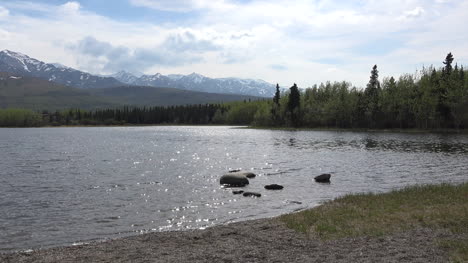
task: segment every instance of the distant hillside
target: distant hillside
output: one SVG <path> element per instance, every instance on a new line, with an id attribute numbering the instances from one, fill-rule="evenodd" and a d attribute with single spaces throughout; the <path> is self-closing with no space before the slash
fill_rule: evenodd
<path id="1" fill-rule="evenodd" d="M 119 105 L 105 98 L 95 96 L 83 90 L 65 86 L 39 78 L 31 77 L 22 77 L 15 74 L 0 72 L 0 108 L 24 108 L 38 110 L 46 109 L 51 110 L 70 108 L 79 108 L 88 109 L 102 107 L 110 107 Z"/>
<path id="2" fill-rule="evenodd" d="M 114 102 L 121 104 L 127 104 L 144 106 L 162 106 L 181 105 L 194 104 L 217 103 L 248 100 L 257 100 L 262 98 L 251 96 L 240 95 L 222 94 L 210 93 L 191 91 L 172 88 L 139 87 L 131 86 L 125 86 L 123 87 L 96 89 L 89 90 L 90 93 L 100 97 L 104 97 Z"/>
<path id="3" fill-rule="evenodd" d="M 51 110 L 73 108 L 78 108 L 87 109 L 116 107 L 125 105 L 146 106 L 162 106 L 195 104 L 216 103 L 259 99 L 258 97 L 238 95 L 218 94 L 198 92 L 168 88 L 141 87 L 127 86 L 112 88 L 90 89 L 85 90 L 68 87 L 49 81 L 39 78 L 19 76 L 15 74 L 0 72 L 0 108 L 24 108 L 38 110 L 46 109 Z"/>

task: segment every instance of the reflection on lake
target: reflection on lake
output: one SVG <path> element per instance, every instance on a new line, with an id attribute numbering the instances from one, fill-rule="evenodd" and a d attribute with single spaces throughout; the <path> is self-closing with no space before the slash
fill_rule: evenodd
<path id="1" fill-rule="evenodd" d="M 80 240 L 87 241 L 154 231 L 178 230 L 207 227 L 228 222 L 273 216 L 310 207 L 344 194 L 356 192 L 381 192 L 418 183 L 467 182 L 468 135 L 299 131 L 282 131 L 235 129 L 223 127 L 98 127 L 94 128 L 64 128 L 0 129 L 0 251 L 5 251 L 70 244 Z M 262 198 L 248 198 L 231 194 L 232 189 L 220 188 L 219 177 L 228 170 L 238 168 L 258 173 L 245 190 L 261 192 Z M 333 174 L 332 184 L 318 184 L 312 181 L 314 176 L 325 172 Z M 266 191 L 263 186 L 272 182 L 286 186 L 282 191 Z"/>

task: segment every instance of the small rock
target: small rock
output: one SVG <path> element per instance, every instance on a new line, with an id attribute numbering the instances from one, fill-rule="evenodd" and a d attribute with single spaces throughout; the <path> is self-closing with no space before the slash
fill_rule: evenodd
<path id="1" fill-rule="evenodd" d="M 241 194 L 245 192 L 242 190 L 236 190 L 231 192 L 234 194 Z"/>
<path id="2" fill-rule="evenodd" d="M 243 172 L 244 175 L 248 178 L 252 178 L 256 177 L 256 174 L 249 172 Z"/>
<path id="3" fill-rule="evenodd" d="M 265 189 L 270 190 L 280 190 L 284 188 L 282 185 L 275 184 L 272 184 L 264 186 Z"/>
<path id="4" fill-rule="evenodd" d="M 240 169 L 234 169 L 227 171 L 230 173 L 239 172 L 242 170 Z"/>
<path id="5" fill-rule="evenodd" d="M 261 197 L 261 194 L 260 193 L 252 192 L 244 192 L 243 195 L 245 197 L 252 197 L 250 196 L 257 197 Z"/>
<path id="6" fill-rule="evenodd" d="M 314 178 L 316 182 L 326 183 L 331 181 L 330 180 L 331 174 L 322 174 L 318 176 L 317 176 Z"/>

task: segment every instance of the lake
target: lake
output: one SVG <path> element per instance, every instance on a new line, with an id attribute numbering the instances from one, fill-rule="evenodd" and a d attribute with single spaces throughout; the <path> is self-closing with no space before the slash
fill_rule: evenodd
<path id="1" fill-rule="evenodd" d="M 450 134 L 325 131 L 288 131 L 240 129 L 233 127 L 160 126 L 156 127 L 107 127 L 0 129 L 0 252 L 66 245 L 157 231 L 168 231 L 205 228 L 213 225 L 245 220 L 270 217 L 316 206 L 323 202 L 349 193 L 366 192 L 384 192 L 410 185 L 442 182 L 455 183 L 468 181 L 468 135 Z M 241 169 L 258 174 L 244 190 L 262 193 L 260 199 L 231 194 L 233 189 L 220 187 L 219 177 L 230 169 Z M 333 173 L 330 185 L 315 183 L 313 177 L 322 173 Z M 279 191 L 266 191 L 263 186 L 273 183 L 282 184 L 285 188 Z"/>

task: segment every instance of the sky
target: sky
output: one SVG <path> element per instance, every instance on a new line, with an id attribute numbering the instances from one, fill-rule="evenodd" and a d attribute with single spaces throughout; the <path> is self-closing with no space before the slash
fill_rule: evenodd
<path id="1" fill-rule="evenodd" d="M 0 0 L 0 50 L 6 49 L 22 53 L 49 63 L 59 63 L 95 74 L 111 74 L 121 70 L 142 74 L 188 74 L 195 72 L 212 78 L 233 77 L 260 79 L 286 87 L 295 83 L 304 88 L 327 81 L 348 81 L 358 87 L 365 87 L 373 65 L 377 63 L 381 78 L 411 73 L 431 65 L 440 67 L 448 52 L 452 52 L 458 64 L 468 65 L 468 0 L 227 0 L 46 0 L 26 1 Z"/>

